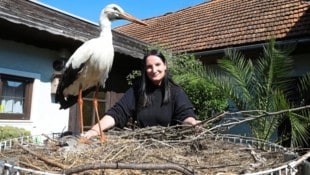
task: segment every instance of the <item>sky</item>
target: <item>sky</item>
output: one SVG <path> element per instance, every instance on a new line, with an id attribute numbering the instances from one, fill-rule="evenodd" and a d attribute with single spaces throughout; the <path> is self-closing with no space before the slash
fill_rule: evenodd
<path id="1" fill-rule="evenodd" d="M 163 15 L 169 12 L 173 12 L 192 6 L 202 3 L 208 0 L 36 0 L 45 4 L 69 13 L 82 18 L 86 19 L 95 23 L 98 23 L 99 16 L 102 9 L 107 5 L 112 3 L 116 4 L 120 6 L 128 13 L 140 19 L 146 19 L 157 16 Z M 130 23 L 124 20 L 120 20 L 112 23 L 112 28 L 122 25 Z"/>

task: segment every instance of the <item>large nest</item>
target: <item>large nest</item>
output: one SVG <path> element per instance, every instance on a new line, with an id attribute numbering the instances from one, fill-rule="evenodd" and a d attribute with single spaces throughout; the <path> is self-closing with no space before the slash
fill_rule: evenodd
<path id="1" fill-rule="evenodd" d="M 101 144 L 95 139 L 89 144 L 81 144 L 76 136 L 67 136 L 60 138 L 52 138 L 45 136 L 46 140 L 44 144 L 24 143 L 23 144 L 15 142 L 14 146 L 10 149 L 0 152 L 0 160 L 6 160 L 17 166 L 38 171 L 60 174 L 89 174 L 118 175 L 134 174 L 138 175 L 159 174 L 230 174 L 240 174 L 256 172 L 269 169 L 280 166 L 287 162 L 285 151 L 282 147 L 275 145 L 237 136 L 228 136 L 209 134 L 206 132 L 198 131 L 193 127 L 184 128 L 174 127 L 153 127 L 135 130 L 125 130 L 119 131 L 113 130 L 106 133 L 107 141 Z"/>

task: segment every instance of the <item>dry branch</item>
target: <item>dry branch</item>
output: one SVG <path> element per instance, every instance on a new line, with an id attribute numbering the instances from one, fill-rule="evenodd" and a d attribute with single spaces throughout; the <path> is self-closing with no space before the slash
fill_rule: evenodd
<path id="1" fill-rule="evenodd" d="M 93 162 L 95 163 L 90 163 L 70 168 L 71 169 L 66 169 L 63 173 L 68 174 L 78 173 L 89 170 L 106 169 L 124 169 L 143 170 L 175 170 L 182 173 L 186 175 L 192 175 L 196 174 L 192 171 L 188 169 L 177 164 L 169 163 L 160 164 L 148 163 L 137 164 L 129 163 L 109 163 L 97 162 Z"/>

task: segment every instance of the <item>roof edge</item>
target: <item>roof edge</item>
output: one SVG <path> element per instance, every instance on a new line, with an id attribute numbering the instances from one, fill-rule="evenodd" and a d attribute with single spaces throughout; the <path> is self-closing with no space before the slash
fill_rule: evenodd
<path id="1" fill-rule="evenodd" d="M 263 43 L 261 43 L 249 45 L 245 45 L 233 47 L 228 47 L 219 49 L 203 51 L 199 52 L 193 52 L 192 54 L 195 56 L 205 56 L 209 55 L 220 54 L 224 53 L 226 49 L 232 48 L 238 50 L 248 50 L 261 48 L 267 44 L 269 43 L 265 42 Z M 284 45 L 285 44 L 295 44 L 306 43 L 310 43 L 310 38 L 303 38 L 301 39 L 292 39 L 288 40 L 276 41 L 276 44 Z"/>

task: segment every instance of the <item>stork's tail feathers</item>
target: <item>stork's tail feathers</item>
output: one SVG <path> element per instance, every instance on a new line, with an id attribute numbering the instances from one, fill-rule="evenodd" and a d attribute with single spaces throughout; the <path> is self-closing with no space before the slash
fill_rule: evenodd
<path id="1" fill-rule="evenodd" d="M 56 92 L 55 98 L 55 102 L 60 104 L 60 109 L 66 109 L 72 106 L 77 103 L 78 97 L 77 95 L 70 95 L 66 97 L 63 94 L 63 89 L 60 87 L 59 86 Z M 83 91 L 82 94 L 83 97 L 87 95 L 91 92 L 93 91 L 94 87 Z"/>
<path id="2" fill-rule="evenodd" d="M 77 103 L 77 101 L 78 97 L 76 96 L 69 96 L 65 98 L 65 97 L 60 98 L 58 99 L 56 95 L 55 102 L 56 102 L 60 104 L 60 108 L 58 109 L 66 109 L 72 106 Z"/>

